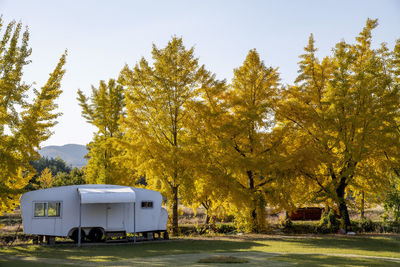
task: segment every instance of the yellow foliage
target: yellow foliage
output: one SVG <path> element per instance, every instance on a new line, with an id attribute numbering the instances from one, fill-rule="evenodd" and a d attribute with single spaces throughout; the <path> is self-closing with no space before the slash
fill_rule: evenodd
<path id="1" fill-rule="evenodd" d="M 341 213 L 345 227 L 350 225 L 345 195 L 350 189 L 357 194 L 362 191 L 382 190 L 387 180 L 389 168 L 385 154 L 398 155 L 395 148 L 400 146 L 396 128 L 398 124 L 399 91 L 397 67 L 393 64 L 398 55 L 389 51 L 384 44 L 378 49 L 371 49 L 371 32 L 377 25 L 377 21 L 368 19 L 366 26 L 356 39 L 356 44 L 349 44 L 343 41 L 337 44 L 333 50 L 333 55 L 320 61 L 315 54 L 314 40 L 312 34 L 299 63 L 299 75 L 296 80 L 296 84 L 287 88 L 283 93 L 276 114 L 278 119 L 293 139 L 291 153 L 287 155 L 292 158 L 291 174 L 293 178 L 311 186 L 307 195 L 316 202 L 334 203 Z"/>
<path id="2" fill-rule="evenodd" d="M 285 86 L 280 85 L 278 69 L 266 66 L 255 49 L 250 50 L 242 65 L 235 70 L 231 85 L 219 80 L 198 63 L 193 48 L 185 49 L 181 38 L 173 37 L 163 49 L 153 46 L 151 64 L 144 57 L 132 68 L 124 66 L 116 83 L 113 79 L 107 84 L 100 82 L 99 88 L 93 88 L 92 104 L 79 90 L 79 99 L 84 117 L 99 129 L 90 147 L 86 176 L 89 183 L 134 184 L 145 178 L 147 188 L 159 190 L 167 199 L 174 231 L 178 228 L 178 201 L 193 208 L 204 207 L 208 216 L 234 214 L 237 225 L 246 231 L 262 231 L 266 228 L 265 211 L 266 206 L 290 212 L 301 206 L 322 203 L 340 210 L 345 227 L 349 225 L 346 194 L 372 203 L 378 199 L 372 192 L 384 192 L 388 182 L 388 173 L 398 169 L 400 156 L 399 120 L 400 82 L 400 39 L 392 52 L 383 44 L 377 50 L 371 47 L 371 32 L 377 25 L 377 21 L 369 19 L 354 45 L 341 41 L 333 48 L 333 54 L 320 60 L 316 56 L 315 40 L 311 34 L 304 54 L 300 56 L 298 76 L 294 84 Z"/>
<path id="3" fill-rule="evenodd" d="M 168 205 L 171 211 L 173 230 L 177 232 L 178 222 L 178 197 L 190 187 L 193 182 L 193 165 L 197 160 L 197 155 L 194 138 L 190 131 L 192 112 L 191 108 L 197 100 L 201 87 L 206 84 L 212 82 L 213 76 L 208 73 L 203 66 L 199 66 L 198 59 L 194 57 L 194 48 L 186 49 L 181 38 L 172 37 L 165 48 L 160 49 L 153 45 L 152 55 L 153 59 L 153 67 L 144 58 L 131 70 L 127 65 L 121 72 L 119 80 L 125 87 L 125 95 L 127 116 L 122 121 L 123 140 L 116 140 L 117 145 L 124 150 L 121 160 L 128 169 L 136 169 L 139 175 L 146 177 L 147 187 L 161 191 L 168 199 Z"/>
<path id="4" fill-rule="evenodd" d="M 51 172 L 49 168 L 45 168 L 42 172 L 40 176 L 39 176 L 37 180 L 39 181 L 41 189 L 42 188 L 48 188 L 52 187 L 53 181 L 52 173 Z"/>
<path id="5" fill-rule="evenodd" d="M 136 181 L 135 170 L 125 168 L 118 162 L 122 152 L 118 147 L 113 145 L 113 141 L 121 139 L 121 132 L 119 126 L 119 121 L 120 117 L 124 116 L 124 107 L 125 107 L 122 84 L 117 83 L 114 79 L 110 79 L 107 83 L 101 80 L 98 88 L 92 86 L 92 95 L 90 99 L 85 96 L 79 89 L 78 92 L 78 100 L 82 110 L 82 115 L 88 122 L 95 126 L 98 130 L 92 142 L 88 146 L 89 151 L 88 155 L 89 159 L 85 171 L 85 179 L 88 184 L 105 184 L 128 185 L 134 185 Z"/>
<path id="6" fill-rule="evenodd" d="M 63 67 L 66 59 L 66 53 L 62 55 L 56 67 L 50 76 L 46 84 L 39 90 L 33 90 L 34 96 L 30 103 L 26 102 L 27 95 L 32 86 L 22 81 L 23 70 L 24 66 L 30 63 L 29 58 L 32 50 L 28 47 L 29 33 L 27 29 L 23 32 L 21 38 L 22 23 L 10 22 L 4 29 L 2 18 L 0 16 L 0 30 L 4 30 L 2 41 L 0 45 L 0 157 L 0 213 L 12 210 L 18 203 L 19 197 L 35 172 L 28 162 L 38 159 L 39 155 L 36 151 L 39 149 L 41 143 L 51 136 L 50 128 L 56 124 L 55 120 L 60 114 L 53 111 L 57 108 L 55 101 L 61 93 L 60 83 L 65 71 Z"/>

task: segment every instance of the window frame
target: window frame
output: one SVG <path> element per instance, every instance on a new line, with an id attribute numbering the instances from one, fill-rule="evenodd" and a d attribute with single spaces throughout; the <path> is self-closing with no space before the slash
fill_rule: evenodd
<path id="1" fill-rule="evenodd" d="M 151 200 L 142 200 L 141 203 L 141 208 L 144 209 L 153 209 L 154 207 L 154 202 Z M 149 203 L 151 203 L 151 207 L 148 206 Z M 145 205 L 144 207 L 144 203 L 146 203 Z"/>
<path id="2" fill-rule="evenodd" d="M 47 202 L 41 201 L 39 202 L 34 202 L 33 209 L 33 217 L 36 218 L 43 218 L 47 217 Z M 41 215 L 37 216 L 36 213 L 36 205 L 39 204 L 44 204 L 44 208 L 43 209 L 44 215 Z"/>
<path id="3" fill-rule="evenodd" d="M 49 202 L 51 201 L 47 202 L 47 217 L 50 217 L 57 218 L 61 216 L 61 202 L 55 201 L 53 201 Z M 49 209 L 50 203 L 53 204 L 55 204 L 55 209 L 56 215 L 49 215 Z"/>
<path id="4" fill-rule="evenodd" d="M 62 217 L 63 201 L 55 200 L 44 201 L 40 200 L 42 201 L 33 201 L 32 203 L 33 207 L 32 218 L 35 219 L 61 219 Z M 35 205 L 39 203 L 44 203 L 45 205 L 45 216 L 35 216 Z M 49 216 L 48 212 L 49 210 L 49 203 L 55 203 L 56 205 L 56 213 L 57 211 L 57 205 L 58 207 L 58 216 Z"/>

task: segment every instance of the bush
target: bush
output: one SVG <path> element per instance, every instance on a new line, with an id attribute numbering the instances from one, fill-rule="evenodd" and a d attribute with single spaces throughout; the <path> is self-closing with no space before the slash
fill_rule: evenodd
<path id="1" fill-rule="evenodd" d="M 400 233 L 400 223 L 398 222 L 387 222 L 388 221 L 378 224 L 377 229 L 379 232 L 384 233 Z"/>
<path id="2" fill-rule="evenodd" d="M 222 234 L 234 232 L 236 229 L 233 225 L 229 224 L 218 224 L 220 225 L 216 225 L 216 232 L 218 233 L 222 233 Z"/>
<path id="3" fill-rule="evenodd" d="M 197 234 L 201 234 L 200 235 L 209 233 L 211 229 L 210 229 L 209 225 L 205 225 L 201 224 L 202 225 L 195 225 L 195 231 L 193 231 Z"/>
<path id="4" fill-rule="evenodd" d="M 371 232 L 378 233 L 400 233 L 400 223 L 386 221 L 380 222 L 375 222 L 369 219 L 365 219 L 358 221 L 352 222 L 352 228 L 354 232 L 365 233 Z"/>
<path id="5" fill-rule="evenodd" d="M 376 232 L 380 232 L 380 228 L 382 223 L 376 222 L 374 222 L 370 219 L 361 219 L 363 220 L 352 221 L 351 224 L 352 231 L 360 233 Z"/>
<path id="6" fill-rule="evenodd" d="M 374 222 L 370 219 L 362 219 L 359 224 L 360 224 L 360 227 L 363 232 L 371 232 L 375 231 L 376 228 Z"/>
<path id="7" fill-rule="evenodd" d="M 333 209 L 329 209 L 329 210 L 325 212 L 322 214 L 320 222 L 318 226 L 317 231 L 323 233 L 337 233 L 340 228 L 340 222 L 336 217 L 335 211 Z"/>
<path id="8" fill-rule="evenodd" d="M 390 232 L 396 233 L 400 233 L 400 222 L 392 222 L 390 225 Z"/>
<path id="9" fill-rule="evenodd" d="M 389 218 L 389 214 L 393 217 L 394 221 L 400 223 L 400 178 L 398 178 L 394 180 L 392 185 L 388 190 L 384 199 L 384 204 L 385 214 L 384 216 L 386 220 Z"/>
<path id="10" fill-rule="evenodd" d="M 231 224 L 211 224 L 207 225 L 197 225 L 195 226 L 195 230 L 194 232 L 201 235 L 203 234 L 216 233 L 224 234 L 233 232 L 237 229 Z"/>
<path id="11" fill-rule="evenodd" d="M 195 226 L 187 225 L 181 225 L 180 227 L 179 225 L 178 231 L 178 235 L 191 235 L 195 233 L 197 233 L 198 230 L 197 230 Z M 168 229 L 169 232 L 173 231 L 171 230 L 173 229 Z"/>
<path id="12" fill-rule="evenodd" d="M 287 227 L 282 229 L 284 233 L 299 234 L 303 234 L 318 233 L 316 223 L 311 221 L 297 221 L 287 224 Z"/>
<path id="13" fill-rule="evenodd" d="M 286 231 L 289 231 L 293 229 L 293 223 L 291 219 L 289 217 L 285 216 L 281 216 L 280 219 L 279 223 L 282 229 Z"/>

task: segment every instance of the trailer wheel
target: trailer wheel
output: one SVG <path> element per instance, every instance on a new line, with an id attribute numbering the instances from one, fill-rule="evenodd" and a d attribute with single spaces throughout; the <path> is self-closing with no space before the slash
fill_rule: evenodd
<path id="1" fill-rule="evenodd" d="M 70 237 L 76 244 L 78 241 L 79 230 L 77 229 L 75 229 L 72 233 Z M 81 241 L 82 243 L 85 237 L 85 233 L 82 229 L 81 232 Z"/>
<path id="2" fill-rule="evenodd" d="M 99 228 L 94 228 L 90 230 L 88 237 L 91 242 L 98 242 L 102 241 L 103 237 L 103 231 Z"/>

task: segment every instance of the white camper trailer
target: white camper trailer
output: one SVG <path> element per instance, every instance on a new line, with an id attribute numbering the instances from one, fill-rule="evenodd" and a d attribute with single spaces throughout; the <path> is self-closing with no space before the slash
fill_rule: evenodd
<path id="1" fill-rule="evenodd" d="M 134 233 L 135 238 L 138 233 L 150 236 L 156 233 L 161 237 L 168 238 L 166 229 L 168 214 L 162 206 L 162 195 L 156 191 L 124 186 L 110 185 L 73 185 L 45 189 L 28 192 L 22 195 L 20 200 L 23 220 L 24 233 L 50 237 L 70 237 L 74 240 L 79 242 L 85 238 L 93 242 L 102 240 L 103 236 L 124 235 L 128 233 Z"/>

